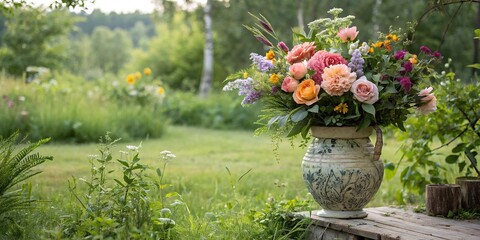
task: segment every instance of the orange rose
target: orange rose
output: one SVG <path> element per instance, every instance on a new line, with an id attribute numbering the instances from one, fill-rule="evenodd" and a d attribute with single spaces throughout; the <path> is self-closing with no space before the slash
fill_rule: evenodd
<path id="1" fill-rule="evenodd" d="M 299 84 L 297 88 L 294 92 L 293 95 L 294 101 L 298 104 L 302 104 L 311 105 L 318 101 L 318 94 L 320 90 L 320 85 L 316 84 L 314 80 L 310 79 L 306 79 Z"/>

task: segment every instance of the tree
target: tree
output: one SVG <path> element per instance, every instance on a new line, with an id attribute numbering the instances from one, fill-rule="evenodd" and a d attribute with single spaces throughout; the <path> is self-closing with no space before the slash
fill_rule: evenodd
<path id="1" fill-rule="evenodd" d="M 207 0 L 206 4 L 204 8 L 204 13 L 205 35 L 205 40 L 203 62 L 203 71 L 200 85 L 199 94 L 202 97 L 207 97 L 211 87 L 213 76 L 214 57 L 213 38 L 213 34 L 211 12 L 211 0 Z"/>
<path id="2" fill-rule="evenodd" d="M 93 64 L 105 72 L 111 71 L 117 74 L 119 71 L 125 64 L 129 59 L 130 50 L 132 45 L 131 40 L 128 34 L 125 30 L 117 29 L 113 31 L 106 27 L 102 26 L 97 26 L 93 31 L 91 38 L 91 52 Z"/>
<path id="3" fill-rule="evenodd" d="M 84 8 L 85 6 L 85 2 L 90 2 L 92 3 L 96 0 L 86 0 L 88 1 L 82 0 L 52 0 L 52 2 L 50 6 L 52 8 L 58 9 L 63 8 L 74 8 L 79 7 Z M 17 9 L 30 6 L 29 3 L 28 3 L 23 0 L 3 0 L 0 4 L 0 12 L 7 13 L 13 13 L 14 10 Z"/>
<path id="4" fill-rule="evenodd" d="M 6 23 L 6 29 L 3 38 L 3 46 L 0 50 L 0 65 L 4 67 L 8 73 L 15 75 L 21 75 L 25 70 L 27 66 L 41 66 L 55 69 L 61 67 L 65 59 L 64 52 L 64 43 L 60 40 L 67 35 L 72 28 L 75 21 L 66 11 L 57 10 L 46 13 L 37 8 L 23 8 L 14 10 L 14 15 L 9 16 Z"/>

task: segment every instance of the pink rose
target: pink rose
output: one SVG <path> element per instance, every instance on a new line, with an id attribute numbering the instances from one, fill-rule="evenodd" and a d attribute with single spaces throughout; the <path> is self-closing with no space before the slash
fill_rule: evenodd
<path id="1" fill-rule="evenodd" d="M 285 77 L 282 83 L 281 89 L 286 92 L 294 92 L 297 88 L 299 84 L 299 81 L 289 76 Z"/>
<path id="2" fill-rule="evenodd" d="M 293 63 L 289 68 L 289 71 L 292 76 L 296 79 L 299 80 L 303 78 L 307 74 L 308 70 L 304 62 Z"/>
<path id="3" fill-rule="evenodd" d="M 352 41 L 356 38 L 359 33 L 356 27 L 352 27 L 350 28 L 346 28 L 340 29 L 337 35 L 342 41 L 343 42 Z"/>
<path id="4" fill-rule="evenodd" d="M 425 115 L 432 112 L 436 111 L 436 98 L 433 93 L 431 93 L 433 89 L 431 86 L 420 91 L 418 95 L 420 103 L 417 109 L 421 114 Z"/>
<path id="5" fill-rule="evenodd" d="M 315 49 L 314 42 L 306 42 L 299 45 L 294 46 L 293 49 L 289 51 L 286 57 L 286 60 L 291 64 L 303 61 L 303 60 L 307 60 L 311 58 L 315 52 Z"/>
<path id="6" fill-rule="evenodd" d="M 309 61 L 308 59 L 307 67 L 312 70 L 313 70 L 317 73 L 313 74 L 312 78 L 317 84 L 321 84 L 322 80 L 322 75 L 323 73 L 325 68 L 328 67 L 332 65 L 343 64 L 347 64 L 347 62 L 340 54 L 332 53 L 325 51 L 322 50 L 315 53 Z"/>
<path id="7" fill-rule="evenodd" d="M 350 68 L 344 64 L 333 65 L 328 67 L 324 69 L 324 73 L 322 75 L 323 80 L 321 83 L 321 88 L 324 89 L 327 94 L 331 96 L 340 96 L 349 91 L 353 83 L 356 79 L 356 73 L 354 72 L 352 73 Z"/>
<path id="8" fill-rule="evenodd" d="M 354 94 L 355 99 L 356 99 L 361 102 L 363 102 L 369 104 L 374 104 L 379 99 L 379 95 L 377 86 L 372 82 L 368 81 L 365 76 L 362 76 L 353 83 L 350 91 Z"/>

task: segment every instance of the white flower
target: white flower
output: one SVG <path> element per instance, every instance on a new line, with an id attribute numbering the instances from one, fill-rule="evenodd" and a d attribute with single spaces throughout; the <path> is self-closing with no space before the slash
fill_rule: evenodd
<path id="1" fill-rule="evenodd" d="M 169 151 L 167 150 L 165 150 L 159 153 L 162 155 L 163 155 L 163 159 L 167 159 L 176 158 L 176 155 L 175 155 Z"/>
<path id="2" fill-rule="evenodd" d="M 128 145 L 125 147 L 129 150 L 134 151 L 138 151 L 140 147 L 138 146 Z"/>

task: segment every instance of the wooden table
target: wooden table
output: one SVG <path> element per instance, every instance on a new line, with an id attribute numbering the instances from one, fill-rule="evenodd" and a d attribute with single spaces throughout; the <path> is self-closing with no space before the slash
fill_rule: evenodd
<path id="1" fill-rule="evenodd" d="M 311 217 L 309 212 L 302 212 L 301 215 L 311 218 L 312 222 L 310 229 L 309 239 L 316 239 L 320 240 L 331 239 L 347 239 L 351 240 L 372 239 L 392 239 L 413 240 L 417 239 L 434 240 L 440 239 L 451 240 L 480 240 L 480 220 L 458 220 L 439 217 L 434 217 L 419 213 L 415 213 L 409 209 L 385 207 L 363 209 L 369 214 L 365 219 L 352 219 L 348 220 L 344 219 L 322 218 L 314 215 L 315 211 L 313 211 Z"/>

